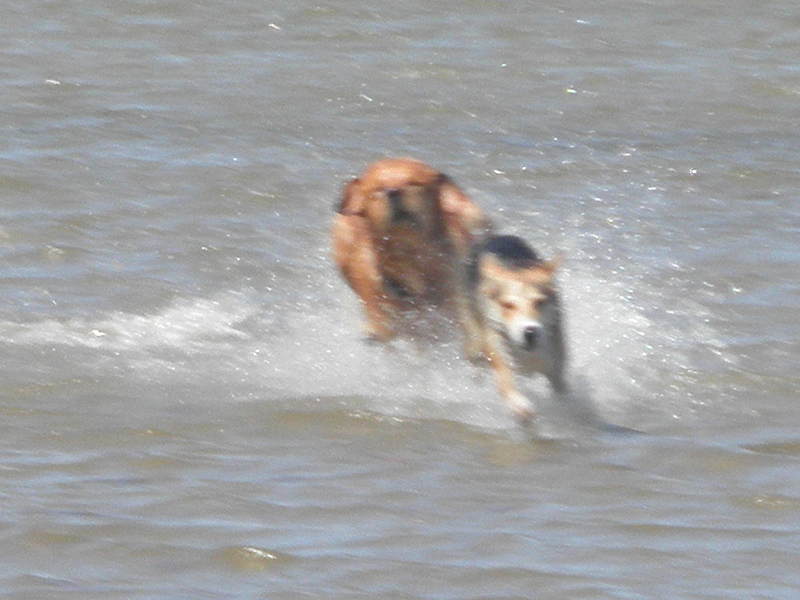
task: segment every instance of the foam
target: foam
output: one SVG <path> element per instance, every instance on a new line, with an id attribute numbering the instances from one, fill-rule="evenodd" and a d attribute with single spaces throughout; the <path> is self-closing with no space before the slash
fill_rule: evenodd
<path id="1" fill-rule="evenodd" d="M 19 345 L 40 344 L 57 344 L 118 351 L 143 350 L 168 347 L 187 349 L 202 349 L 206 343 L 228 337 L 241 338 L 246 337 L 244 333 L 236 329 L 235 325 L 256 313 L 259 307 L 247 303 L 240 294 L 227 294 L 215 299 L 193 298 L 179 299 L 154 315 L 140 315 L 117 312 L 94 320 L 86 317 L 74 318 L 66 320 L 47 320 L 31 323 L 6 323 L 4 327 L 6 340 Z"/>
<path id="2" fill-rule="evenodd" d="M 25 323 L 0 323 L 6 343 L 22 346 L 51 345 L 81 348 L 85 354 L 103 356 L 108 367 L 101 377 L 119 376 L 119 366 L 134 380 L 205 389 L 210 400 L 254 401 L 327 408 L 332 402 L 352 411 L 366 410 L 389 416 L 423 419 L 449 419 L 488 429 L 506 429 L 515 426 L 497 393 L 490 373 L 463 361 L 458 333 L 436 341 L 398 341 L 384 347 L 363 342 L 359 304 L 343 283 L 330 284 L 330 275 L 320 271 L 312 277 L 327 279 L 309 287 L 315 293 L 301 297 L 274 289 L 262 296 L 253 292 L 224 292 L 212 298 L 181 297 L 153 314 L 110 313 L 94 319 L 86 317 Z M 663 307 L 674 303 L 638 282 L 634 296 L 630 279 L 604 280 L 581 268 L 565 268 L 559 279 L 565 306 L 571 384 L 575 390 L 574 399 L 601 417 L 625 421 L 633 410 L 650 405 L 655 397 L 671 418 L 680 418 L 691 411 L 680 391 L 670 396 L 664 380 L 692 367 L 691 348 L 710 332 L 690 331 L 677 325 L 685 314 L 670 319 L 670 311 L 642 308 L 655 300 Z M 524 390 L 545 410 L 554 410 L 544 378 L 525 382 Z M 203 393 L 191 396 L 202 403 Z"/>

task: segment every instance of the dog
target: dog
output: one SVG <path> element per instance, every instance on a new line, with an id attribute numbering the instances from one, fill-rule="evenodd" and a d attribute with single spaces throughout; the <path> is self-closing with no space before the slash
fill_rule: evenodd
<path id="1" fill-rule="evenodd" d="M 467 264 L 466 284 L 468 295 L 468 311 L 465 326 L 467 356 L 474 362 L 484 356 L 494 371 L 500 394 L 515 417 L 523 424 L 531 423 L 534 413 L 534 406 L 515 386 L 515 371 L 527 375 L 540 373 L 546 376 L 554 392 L 561 395 L 567 392 L 565 377 L 566 361 L 565 346 L 562 333 L 562 319 L 558 293 L 554 281 L 554 274 L 560 261 L 544 262 L 525 241 L 516 236 L 499 235 L 488 237 L 475 247 Z"/>
<path id="2" fill-rule="evenodd" d="M 387 158 L 369 164 L 361 176 L 345 184 L 331 230 L 334 259 L 343 277 L 362 302 L 366 313 L 366 333 L 369 340 L 385 342 L 397 336 L 402 314 L 427 307 L 446 307 L 457 315 L 464 314 L 462 276 L 464 265 L 477 240 L 491 230 L 491 222 L 482 210 L 447 176 L 424 163 L 411 158 Z"/>

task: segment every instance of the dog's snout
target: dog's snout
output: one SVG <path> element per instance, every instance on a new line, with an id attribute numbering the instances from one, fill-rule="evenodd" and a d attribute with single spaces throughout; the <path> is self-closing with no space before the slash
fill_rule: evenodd
<path id="1" fill-rule="evenodd" d="M 414 223 L 414 216 L 406 207 L 403 202 L 404 196 L 403 188 L 386 188 L 384 192 L 391 208 L 391 218 L 394 223 Z"/>
<path id="2" fill-rule="evenodd" d="M 539 334 L 539 327 L 535 326 L 529 326 L 524 329 L 523 334 L 524 342 L 526 348 L 530 350 L 536 347 L 537 341 Z"/>
<path id="3" fill-rule="evenodd" d="M 402 193 L 402 188 L 390 188 L 385 190 L 385 193 L 388 199 L 394 204 L 398 203 L 401 199 Z"/>

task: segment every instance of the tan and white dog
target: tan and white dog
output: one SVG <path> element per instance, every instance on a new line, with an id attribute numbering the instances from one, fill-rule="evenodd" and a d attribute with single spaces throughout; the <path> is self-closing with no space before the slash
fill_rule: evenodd
<path id="1" fill-rule="evenodd" d="M 545 375 L 556 394 L 566 393 L 565 377 L 566 359 L 559 299 L 554 280 L 557 263 L 544 261 L 521 239 L 515 236 L 499 235 L 490 237 L 474 249 L 467 268 L 467 282 L 469 309 L 465 325 L 467 336 L 466 348 L 469 358 L 473 361 L 483 356 L 494 370 L 500 394 L 516 418 L 526 425 L 534 415 L 534 406 L 515 386 L 515 372 L 526 375 L 540 373 Z"/>
<path id="2" fill-rule="evenodd" d="M 371 163 L 361 175 L 345 184 L 339 206 L 333 221 L 332 236 L 334 259 L 345 280 L 362 301 L 366 314 L 366 333 L 371 340 L 388 341 L 400 332 L 402 314 L 432 307 L 447 308 L 455 318 L 463 319 L 463 279 L 464 265 L 477 239 L 490 229 L 491 223 L 482 210 L 446 175 L 419 161 L 409 158 L 388 158 Z"/>

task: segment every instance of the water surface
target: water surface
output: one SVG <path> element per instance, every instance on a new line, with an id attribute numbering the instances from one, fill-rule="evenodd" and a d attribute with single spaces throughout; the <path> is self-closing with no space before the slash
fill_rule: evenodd
<path id="1" fill-rule="evenodd" d="M 800 448 L 799 189 L 800 8 L 788 0 L 769 2 L 492 2 L 390 1 L 310 3 L 10 0 L 0 25 L 0 325 L 3 383 L 0 387 L 0 592 L 7 598 L 289 598 L 794 599 L 800 589 Z M 329 260 L 328 226 L 341 185 L 383 155 L 413 155 L 447 172 L 509 232 L 523 236 L 546 256 L 567 253 L 559 281 L 565 299 L 573 397 L 556 403 L 539 380 L 526 386 L 540 410 L 536 429 L 527 436 L 510 419 L 488 375 L 461 360 L 458 338 L 377 348 L 360 341 L 360 308 Z"/>

